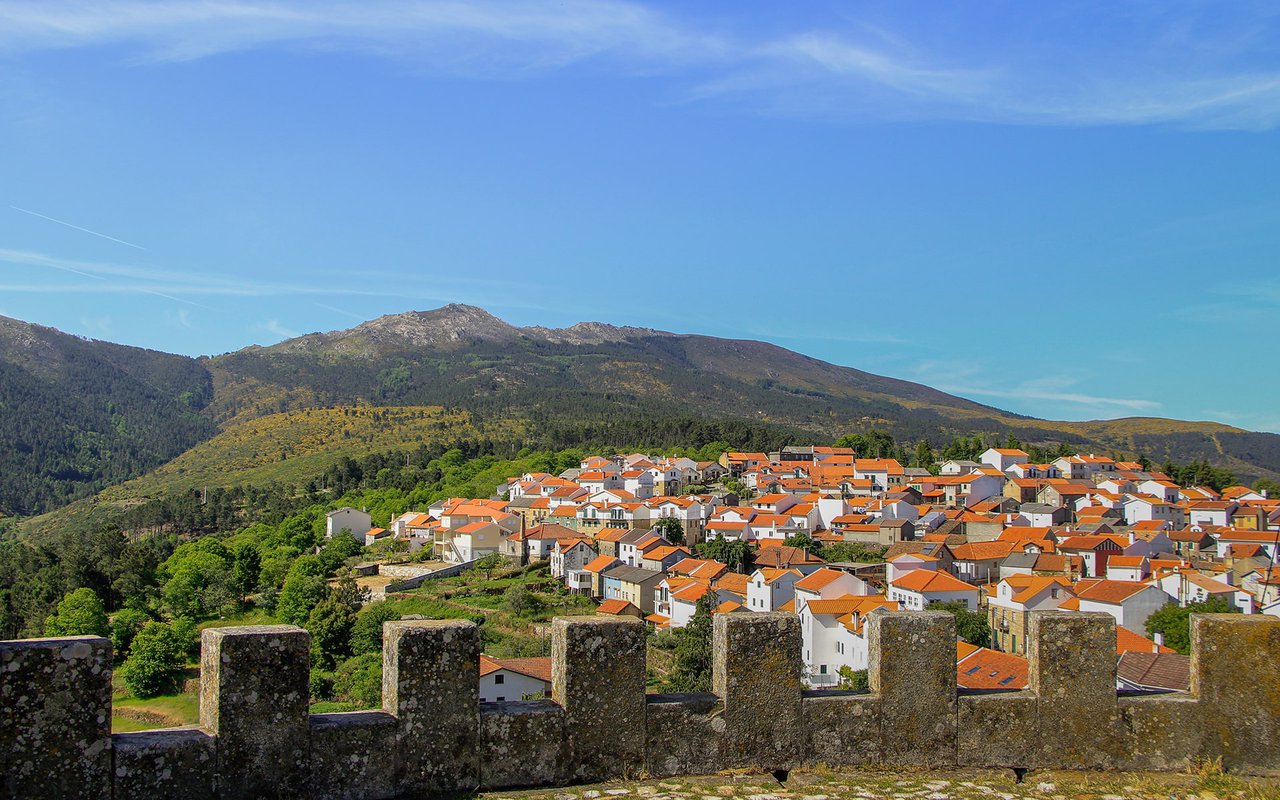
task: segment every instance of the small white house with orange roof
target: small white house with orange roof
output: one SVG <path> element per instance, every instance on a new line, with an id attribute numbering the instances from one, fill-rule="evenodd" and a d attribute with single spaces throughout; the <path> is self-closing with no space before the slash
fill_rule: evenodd
<path id="1" fill-rule="evenodd" d="M 1029 456 L 1024 450 L 1013 448 L 990 448 L 979 456 L 979 461 L 996 469 L 1003 473 L 1007 471 L 1016 464 L 1027 464 L 1030 460 Z"/>
<path id="2" fill-rule="evenodd" d="M 1174 600 L 1157 585 L 1124 581 L 1085 579 L 1078 582 L 1074 588 L 1079 612 L 1098 611 L 1108 613 L 1116 619 L 1116 623 L 1134 630 L 1144 630 L 1146 620 L 1157 611 Z"/>
<path id="3" fill-rule="evenodd" d="M 899 602 L 906 610 L 926 610 L 931 602 L 957 602 L 962 604 L 969 610 L 977 610 L 979 603 L 980 590 L 976 587 L 961 581 L 947 573 L 934 570 L 919 569 L 908 572 L 889 584 L 887 595 L 892 600 Z"/>
<path id="4" fill-rule="evenodd" d="M 798 611 L 807 603 L 815 600 L 846 596 L 867 596 L 877 593 L 871 585 L 851 573 L 827 567 L 823 567 L 811 573 L 795 583 L 793 588 L 796 611 Z"/>
<path id="5" fill-rule="evenodd" d="M 1112 581 L 1128 581 L 1137 582 L 1144 581 L 1150 574 L 1150 560 L 1145 556 L 1113 555 L 1107 560 L 1106 579 Z"/>
<path id="6" fill-rule="evenodd" d="M 897 609 L 899 605 L 881 595 L 865 596 L 846 595 L 829 599 L 812 600 L 797 609 L 801 624 L 802 644 L 802 659 L 805 667 L 804 680 L 809 686 L 831 686 L 839 681 L 839 669 L 845 665 L 854 670 L 866 669 L 868 661 L 864 624 L 865 615 L 881 608 Z"/>
<path id="7" fill-rule="evenodd" d="M 479 696 L 480 702 L 503 702 L 542 699 L 551 695 L 551 658 L 545 657 L 497 659 L 481 653 L 479 673 L 480 687 Z"/>
<path id="8" fill-rule="evenodd" d="M 746 607 L 749 611 L 760 613 L 773 612 L 794 599 L 794 584 L 804 576 L 799 570 L 788 568 L 768 568 L 762 567 L 755 570 L 749 577 L 747 586 Z"/>

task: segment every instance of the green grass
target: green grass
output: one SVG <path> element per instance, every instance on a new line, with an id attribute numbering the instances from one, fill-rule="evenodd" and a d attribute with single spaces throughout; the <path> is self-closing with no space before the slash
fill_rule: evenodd
<path id="1" fill-rule="evenodd" d="M 199 698 L 195 692 L 155 696 L 151 698 L 137 698 L 126 693 L 113 699 L 113 709 L 112 726 L 113 732 L 133 731 L 198 724 L 199 718 Z"/>

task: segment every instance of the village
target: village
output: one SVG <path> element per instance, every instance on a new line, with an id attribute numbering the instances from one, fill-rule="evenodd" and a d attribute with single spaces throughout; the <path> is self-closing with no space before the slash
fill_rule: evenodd
<path id="1" fill-rule="evenodd" d="M 452 574 L 490 558 L 517 565 L 544 563 L 567 590 L 598 602 L 597 613 L 643 618 L 658 632 L 686 627 L 701 605 L 713 614 L 784 612 L 800 617 L 805 684 L 813 688 L 855 688 L 868 667 L 867 618 L 887 610 L 945 609 L 986 620 L 981 642 L 957 641 L 957 683 L 963 689 L 1014 690 L 1027 686 L 1029 613 L 1036 611 L 1104 612 L 1115 618 L 1118 690 L 1185 691 L 1190 683 L 1190 659 L 1147 631 L 1147 620 L 1165 607 L 1215 603 L 1214 609 L 1280 616 L 1280 499 L 1244 486 L 1182 486 L 1139 463 L 1082 453 L 1035 465 L 1021 448 L 990 448 L 976 461 L 949 460 L 928 469 L 905 467 L 895 459 L 861 458 L 850 448 L 812 446 L 767 453 L 728 452 L 711 462 L 635 454 L 585 458 L 575 470 L 512 476 L 492 498 L 452 498 L 395 518 L 387 528 L 373 528 L 369 514 L 350 507 L 328 513 L 327 534 L 348 531 L 368 545 L 389 541 L 446 565 Z M 481 667 L 481 699 L 495 701 L 542 696 L 550 688 L 549 658 L 495 659 L 484 657 Z"/>

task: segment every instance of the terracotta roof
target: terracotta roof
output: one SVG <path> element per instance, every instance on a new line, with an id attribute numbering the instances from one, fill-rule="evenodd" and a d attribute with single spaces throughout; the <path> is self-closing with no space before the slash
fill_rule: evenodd
<path id="1" fill-rule="evenodd" d="M 1150 584 L 1127 581 L 1103 580 L 1079 581 L 1076 588 L 1076 595 L 1081 600 L 1114 604 L 1120 603 L 1132 596 L 1148 588 Z"/>
<path id="2" fill-rule="evenodd" d="M 801 580 L 796 582 L 795 587 L 799 589 L 814 591 L 820 590 L 846 574 L 838 570 L 823 568 L 812 573 Z"/>
<path id="3" fill-rule="evenodd" d="M 1015 547 L 1015 543 L 1007 540 L 993 540 L 995 541 L 967 543 L 950 547 L 956 561 L 969 561 L 999 559 L 1006 557 Z"/>
<path id="4" fill-rule="evenodd" d="M 1154 652 L 1171 653 L 1176 651 L 1162 645 L 1158 645 L 1152 640 L 1132 631 L 1125 627 L 1116 625 L 1117 641 L 1117 653 L 1136 652 L 1149 653 Z"/>
<path id="5" fill-rule="evenodd" d="M 585 571 L 593 573 L 601 572 L 616 563 L 620 563 L 615 557 L 607 555 L 598 556 L 583 567 Z"/>
<path id="6" fill-rule="evenodd" d="M 1125 652 L 1120 655 L 1117 667 L 1117 676 L 1130 683 L 1147 688 L 1186 691 L 1190 689 L 1190 657 L 1176 653 Z"/>
<path id="7" fill-rule="evenodd" d="M 629 609 L 635 609 L 636 607 L 632 602 L 618 598 L 613 598 L 602 601 L 596 609 L 597 613 L 614 615 L 618 615 L 623 613 Z"/>
<path id="8" fill-rule="evenodd" d="M 496 659 L 484 654 L 480 654 L 480 675 L 483 676 L 499 670 L 504 670 L 517 673 L 538 679 L 550 683 L 552 679 L 551 657 L 541 657 Z"/>
<path id="9" fill-rule="evenodd" d="M 917 569 L 895 579 L 891 585 L 904 590 L 919 592 L 947 592 L 970 591 L 977 593 L 978 589 L 974 586 L 963 582 L 945 573 L 923 569 Z"/>
<path id="10" fill-rule="evenodd" d="M 1026 688 L 1028 676 L 1028 661 L 1018 656 L 986 648 L 977 648 L 966 653 L 960 642 L 957 648 L 957 687 L 968 689 L 998 689 L 1017 690 Z"/>

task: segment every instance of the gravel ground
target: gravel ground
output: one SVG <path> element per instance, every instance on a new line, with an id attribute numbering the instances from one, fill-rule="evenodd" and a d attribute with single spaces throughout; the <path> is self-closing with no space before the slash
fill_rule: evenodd
<path id="1" fill-rule="evenodd" d="M 488 800 L 721 800 L 1020 800 L 1229 800 L 1280 800 L 1280 779 L 1244 777 L 1214 773 L 1114 773 L 1030 772 L 1019 782 L 1013 772 L 996 770 L 907 772 L 806 770 L 791 772 L 783 783 L 767 773 L 724 773 L 710 776 L 614 783 L 547 790 L 490 793 L 482 796 Z"/>

